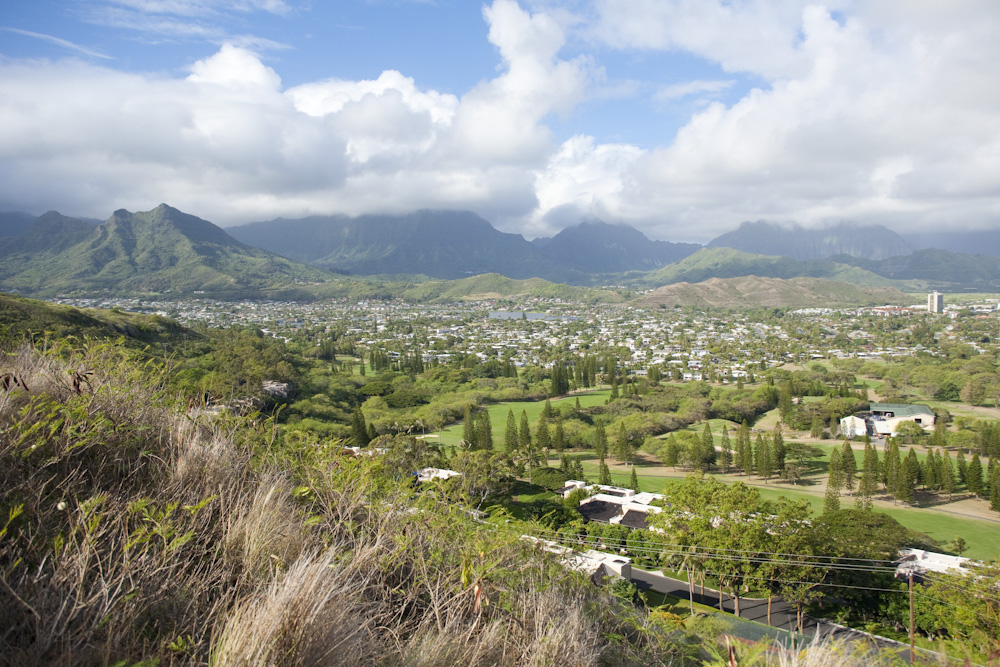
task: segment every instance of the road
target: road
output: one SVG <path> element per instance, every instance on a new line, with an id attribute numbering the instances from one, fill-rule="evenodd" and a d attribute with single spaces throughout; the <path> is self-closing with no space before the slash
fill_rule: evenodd
<path id="1" fill-rule="evenodd" d="M 740 617 L 783 630 L 796 631 L 796 613 L 793 607 L 780 598 L 774 597 L 771 604 L 770 622 L 768 622 L 768 599 L 740 598 Z M 819 634 L 823 637 L 831 636 L 837 638 L 873 641 L 881 648 L 892 649 L 908 649 L 908 646 L 897 641 L 875 636 L 820 619 L 813 618 L 807 615 L 804 620 L 802 634 L 809 637 Z M 631 580 L 642 590 L 650 590 L 674 596 L 685 602 L 689 597 L 689 590 L 687 582 L 668 577 L 660 573 L 643 570 L 634 566 L 631 569 Z M 719 608 L 719 592 L 706 587 L 702 596 L 700 587 L 696 585 L 693 598 L 696 603 Z M 726 594 L 722 609 L 729 613 L 734 613 L 736 603 Z M 905 659 L 909 655 L 904 651 L 902 655 Z"/>

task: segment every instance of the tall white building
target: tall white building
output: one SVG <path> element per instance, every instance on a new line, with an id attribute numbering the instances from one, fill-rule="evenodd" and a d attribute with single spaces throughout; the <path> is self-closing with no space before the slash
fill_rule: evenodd
<path id="1" fill-rule="evenodd" d="M 928 295 L 928 312 L 933 313 L 942 313 L 944 307 L 943 294 L 935 291 Z"/>

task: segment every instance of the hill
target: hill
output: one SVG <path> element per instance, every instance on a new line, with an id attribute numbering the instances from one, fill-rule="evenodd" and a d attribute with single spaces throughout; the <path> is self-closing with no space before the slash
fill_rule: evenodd
<path id="1" fill-rule="evenodd" d="M 15 245 L 16 254 L 5 260 L 0 271 L 0 288 L 20 293 L 39 296 L 103 291 L 137 293 L 192 293 L 198 291 L 220 295 L 252 294 L 305 282 L 322 281 L 328 274 L 238 242 L 214 224 L 162 204 L 151 211 L 134 213 L 123 210 L 116 211 L 106 222 L 84 233 L 84 223 L 50 213 L 36 221 L 44 229 L 59 229 L 59 233 L 26 233 Z"/>
<path id="2" fill-rule="evenodd" d="M 903 237 L 880 225 L 859 226 L 842 224 L 821 229 L 808 229 L 797 226 L 787 227 L 764 221 L 743 222 L 739 228 L 718 237 L 707 244 L 709 248 L 725 247 L 753 254 L 784 256 L 802 261 L 822 259 L 835 255 L 843 255 L 876 260 L 910 253 L 913 249 Z"/>
<path id="3" fill-rule="evenodd" d="M 911 246 L 917 249 L 929 249 L 934 248 L 959 253 L 988 255 L 994 257 L 1000 257 L 1000 229 L 993 229 L 962 231 L 949 228 L 945 231 L 908 233 L 904 235 Z"/>
<path id="4" fill-rule="evenodd" d="M 722 247 L 702 249 L 678 262 L 646 274 L 640 281 L 646 284 L 656 286 L 682 282 L 697 283 L 713 278 L 730 278 L 748 276 L 788 279 L 802 277 L 823 278 L 863 286 L 898 286 L 892 280 L 855 266 L 827 260 L 800 261 L 786 257 L 757 255 Z"/>
<path id="5" fill-rule="evenodd" d="M 541 277 L 562 282 L 583 280 L 584 275 L 554 263 L 520 235 L 503 233 L 493 228 L 489 222 L 470 212 L 425 210 L 402 216 L 366 215 L 355 218 L 343 216 L 317 216 L 300 219 L 279 219 L 229 228 L 229 233 L 244 243 L 299 261 L 342 273 L 366 275 L 389 274 L 421 274 L 440 279 L 457 279 L 485 273 L 499 273 L 512 278 Z"/>
<path id="6" fill-rule="evenodd" d="M 1000 258 L 979 254 L 973 255 L 938 249 L 924 249 L 905 256 L 892 257 L 878 262 L 843 256 L 834 257 L 830 260 L 852 265 L 893 280 L 925 281 L 929 285 L 937 289 L 964 290 L 972 290 L 994 292 L 1000 290 Z"/>
<path id="7" fill-rule="evenodd" d="M 630 271 L 647 271 L 670 264 L 690 255 L 701 248 L 699 244 L 652 241 L 638 230 L 626 225 L 615 225 L 594 221 L 565 228 L 554 237 L 536 239 L 531 243 L 552 261 L 585 273 L 620 273 Z"/>
<path id="8" fill-rule="evenodd" d="M 503 298 L 530 297 L 558 299 L 578 303 L 616 303 L 624 301 L 624 297 L 615 292 L 577 287 L 554 283 L 538 278 L 516 280 L 497 274 L 486 274 L 453 281 L 428 281 L 411 287 L 402 292 L 402 298 L 408 301 L 423 303 L 463 301 L 474 301 Z"/>
<path id="9" fill-rule="evenodd" d="M 0 337 L 49 336 L 55 340 L 72 336 L 79 338 L 88 337 L 110 339 L 124 338 L 126 342 L 141 346 L 177 341 L 179 337 L 194 336 L 192 332 L 174 321 L 160 316 L 91 309 L 82 310 L 77 308 L 28 299 L 14 295 L 0 293 Z"/>
<path id="10" fill-rule="evenodd" d="M 895 288 L 864 288 L 835 281 L 805 277 L 782 279 L 752 276 L 725 279 L 713 278 L 696 284 L 681 282 L 659 288 L 639 299 L 637 303 L 643 306 L 687 306 L 732 308 L 777 307 L 799 308 L 810 307 L 830 307 L 854 305 L 881 305 L 887 303 L 904 303 L 913 300 Z"/>

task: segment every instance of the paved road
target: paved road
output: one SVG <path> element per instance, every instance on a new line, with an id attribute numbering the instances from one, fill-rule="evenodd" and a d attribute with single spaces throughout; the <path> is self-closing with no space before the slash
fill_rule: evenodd
<path id="1" fill-rule="evenodd" d="M 740 617 L 783 630 L 796 631 L 796 616 L 795 609 L 780 598 L 774 597 L 771 604 L 770 624 L 768 620 L 768 599 L 740 598 Z M 811 637 L 818 633 L 822 636 L 875 642 L 880 648 L 895 649 L 908 649 L 907 645 L 888 639 L 877 637 L 836 624 L 806 616 L 803 625 L 803 635 Z M 688 583 L 668 577 L 658 572 L 650 572 L 633 566 L 631 570 L 631 580 L 642 590 L 652 590 L 674 596 L 686 601 L 689 597 Z M 696 603 L 719 608 L 719 592 L 706 587 L 702 596 L 700 587 L 696 585 L 693 598 Z M 722 609 L 729 613 L 734 613 L 736 603 L 726 594 Z M 905 659 L 909 655 L 904 651 L 902 655 Z"/>

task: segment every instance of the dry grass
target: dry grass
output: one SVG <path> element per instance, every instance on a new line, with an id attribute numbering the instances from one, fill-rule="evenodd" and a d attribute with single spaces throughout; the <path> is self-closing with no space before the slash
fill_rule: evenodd
<path id="1" fill-rule="evenodd" d="M 228 666 L 275 665 L 620 665 L 701 664 L 707 655 L 699 641 L 680 629 L 653 625 L 642 612 L 619 603 L 508 530 L 476 525 L 459 509 L 393 482 L 377 461 L 339 457 L 326 450 L 276 438 L 269 425 L 247 419 L 193 417 L 164 396 L 161 370 L 141 363 L 121 347 L 95 343 L 80 350 L 22 348 L 0 359 L 0 375 L 16 376 L 19 382 L 0 389 L 0 662 L 15 665 L 179 664 Z"/>

